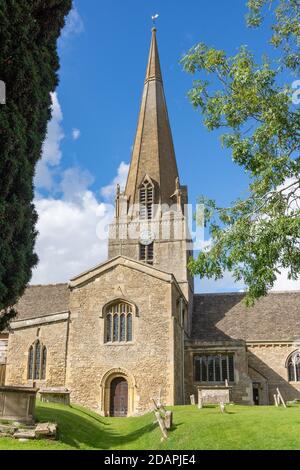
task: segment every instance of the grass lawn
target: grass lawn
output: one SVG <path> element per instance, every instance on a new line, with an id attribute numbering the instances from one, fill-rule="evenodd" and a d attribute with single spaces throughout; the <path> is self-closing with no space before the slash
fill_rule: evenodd
<path id="1" fill-rule="evenodd" d="M 46 405 L 38 403 L 37 414 L 38 420 L 44 422 L 50 421 L 59 423 L 59 441 L 55 442 L 43 441 L 31 441 L 24 443 L 7 438 L 0 439 L 0 450 L 70 450 L 74 449 L 81 450 L 95 449 L 104 450 L 137 450 L 141 449 L 150 450 L 158 450 L 247 449 L 300 449 L 300 406 L 293 406 L 286 408 L 229 406 L 227 414 L 221 414 L 218 407 L 206 408 L 202 410 L 189 406 L 173 408 L 174 414 L 174 427 L 167 442 L 161 443 L 161 434 L 157 425 L 153 424 L 155 417 L 151 414 L 137 418 L 120 419 L 103 418 L 88 410 L 78 407 L 66 407 L 58 405 Z"/>

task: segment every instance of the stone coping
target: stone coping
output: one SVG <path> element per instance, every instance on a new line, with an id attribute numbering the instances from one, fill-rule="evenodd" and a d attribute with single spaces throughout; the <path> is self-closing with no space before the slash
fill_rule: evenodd
<path id="1" fill-rule="evenodd" d="M 50 394 L 48 395 L 69 395 L 71 394 L 70 390 L 66 390 L 52 389 L 40 389 L 39 392 L 39 394 L 44 395 Z"/>
<path id="2" fill-rule="evenodd" d="M 26 319 L 24 320 L 17 320 L 13 322 L 12 321 L 10 326 L 12 330 L 16 330 L 20 329 L 29 328 L 39 325 L 55 323 L 66 321 L 69 319 L 70 314 L 67 310 L 67 312 L 63 312 L 51 314 L 47 315 L 49 316 L 44 316 Z"/>
<path id="3" fill-rule="evenodd" d="M 218 385 L 214 385 L 208 386 L 210 385 L 204 386 L 199 385 L 197 388 L 199 389 L 197 390 L 232 390 L 233 388 L 233 386 Z"/>

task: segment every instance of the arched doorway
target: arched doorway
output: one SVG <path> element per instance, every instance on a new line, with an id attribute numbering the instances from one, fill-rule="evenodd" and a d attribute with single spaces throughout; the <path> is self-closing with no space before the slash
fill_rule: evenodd
<path id="1" fill-rule="evenodd" d="M 128 413 L 128 384 L 124 377 L 118 377 L 113 379 L 110 386 L 110 417 L 127 417 Z"/>

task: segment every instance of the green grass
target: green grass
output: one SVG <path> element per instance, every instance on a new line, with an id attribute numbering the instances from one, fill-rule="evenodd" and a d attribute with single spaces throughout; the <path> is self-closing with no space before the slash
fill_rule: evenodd
<path id="1" fill-rule="evenodd" d="M 190 406 L 174 408 L 174 427 L 167 442 L 161 442 L 161 434 L 152 414 L 137 418 L 119 419 L 103 418 L 88 410 L 78 407 L 65 407 L 57 405 L 46 405 L 38 403 L 37 414 L 38 420 L 44 422 L 50 421 L 59 423 L 59 441 L 55 442 L 43 441 L 31 441 L 24 443 L 10 439 L 0 439 L 0 450 L 69 450 L 73 449 L 84 450 L 90 449 L 111 450 L 137 450 L 141 449 L 150 450 L 163 450 L 242 449 L 300 449 L 300 406 L 293 406 L 286 408 L 229 406 L 227 414 L 221 414 L 218 407 L 212 407 L 201 410 Z"/>

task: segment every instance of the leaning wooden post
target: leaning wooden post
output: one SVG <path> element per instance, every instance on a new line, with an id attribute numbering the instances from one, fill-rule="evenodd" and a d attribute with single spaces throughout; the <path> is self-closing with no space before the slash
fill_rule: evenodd
<path id="1" fill-rule="evenodd" d="M 284 407 L 286 408 L 286 405 L 284 400 L 278 387 L 277 390 L 278 396 Z"/>
<path id="2" fill-rule="evenodd" d="M 164 419 L 166 430 L 171 430 L 171 429 L 173 425 L 173 413 L 171 411 L 167 411 L 166 413 L 165 420 Z"/>
<path id="3" fill-rule="evenodd" d="M 274 403 L 277 408 L 279 406 L 278 403 L 277 395 L 275 393 L 274 396 Z"/>
<path id="4" fill-rule="evenodd" d="M 162 418 L 159 412 L 155 412 L 155 415 L 160 428 L 163 435 L 163 438 L 166 439 L 168 438 L 168 436 L 164 420 Z"/>

